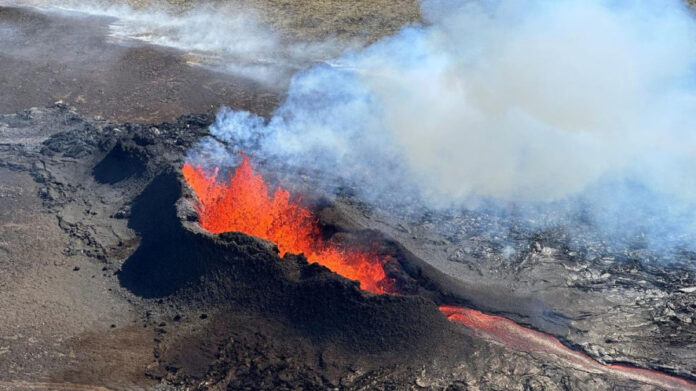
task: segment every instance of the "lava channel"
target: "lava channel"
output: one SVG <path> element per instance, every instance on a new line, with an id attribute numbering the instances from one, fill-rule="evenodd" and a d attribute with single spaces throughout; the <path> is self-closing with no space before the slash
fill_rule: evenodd
<path id="1" fill-rule="evenodd" d="M 304 254 L 310 262 L 318 263 L 343 276 L 360 282 L 362 289 L 375 293 L 397 293 L 383 267 L 384 261 L 376 255 L 365 251 L 345 249 L 321 239 L 320 231 L 317 220 L 310 211 L 291 199 L 288 191 L 279 186 L 271 196 L 261 174 L 255 174 L 248 157 L 244 156 L 243 160 L 226 181 L 218 179 L 219 169 L 207 171 L 201 167 L 185 163 L 182 170 L 185 180 L 194 191 L 198 199 L 196 207 L 201 227 L 213 233 L 236 231 L 259 237 L 276 243 L 282 256 L 286 253 Z M 506 318 L 463 307 L 443 305 L 438 308 L 451 321 L 469 328 L 477 335 L 512 349 L 552 355 L 579 369 L 597 373 L 611 374 L 674 391 L 683 390 L 696 390 L 696 383 L 657 371 L 616 364 L 605 365 L 585 354 L 567 347 L 551 335 L 524 327 Z"/>
<path id="2" fill-rule="evenodd" d="M 504 317 L 486 314 L 476 310 L 457 306 L 443 305 L 438 308 L 449 320 L 471 329 L 474 334 L 513 349 L 530 352 L 537 352 L 555 356 L 568 363 L 575 368 L 591 372 L 611 374 L 670 390 L 696 390 L 696 384 L 685 379 L 671 376 L 659 371 L 639 368 L 626 365 L 614 364 L 605 365 L 583 353 L 569 348 L 551 335 L 524 327 Z"/>

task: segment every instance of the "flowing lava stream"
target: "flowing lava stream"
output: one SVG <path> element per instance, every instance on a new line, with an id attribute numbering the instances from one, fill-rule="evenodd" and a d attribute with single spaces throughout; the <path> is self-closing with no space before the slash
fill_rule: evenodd
<path id="1" fill-rule="evenodd" d="M 517 350 L 550 354 L 559 358 L 579 369 L 595 372 L 617 375 L 640 382 L 657 386 L 669 390 L 696 390 L 696 383 L 680 378 L 668 375 L 659 371 L 639 368 L 617 364 L 602 364 L 584 353 L 570 349 L 564 345 L 556 338 L 548 334 L 524 327 L 504 317 L 486 314 L 476 310 L 457 306 L 443 305 L 438 307 L 449 320 L 463 325 L 471 329 L 480 336 Z"/>
<path id="2" fill-rule="evenodd" d="M 377 256 L 368 252 L 341 248 L 335 244 L 322 240 L 317 219 L 297 201 L 292 201 L 288 191 L 279 186 L 271 195 L 261 175 L 255 174 L 248 157 L 244 156 L 243 160 L 226 181 L 218 179 L 219 169 L 208 172 L 201 167 L 184 164 L 182 171 L 186 181 L 194 191 L 198 199 L 197 209 L 200 225 L 212 233 L 238 231 L 277 243 L 281 256 L 288 252 L 298 254 L 303 253 L 310 262 L 318 263 L 343 276 L 360 282 L 362 289 L 375 293 L 397 293 L 383 268 L 384 261 Z M 443 305 L 438 308 L 451 321 L 469 328 L 476 334 L 512 349 L 549 354 L 559 358 L 576 368 L 593 372 L 612 374 L 671 390 L 696 390 L 696 383 L 656 371 L 615 364 L 605 365 L 585 354 L 568 348 L 553 336 L 521 326 L 509 319 L 458 306 Z"/>

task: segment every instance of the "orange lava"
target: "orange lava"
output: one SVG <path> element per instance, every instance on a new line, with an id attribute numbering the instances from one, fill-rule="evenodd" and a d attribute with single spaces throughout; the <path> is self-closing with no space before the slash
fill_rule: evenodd
<path id="1" fill-rule="evenodd" d="M 637 368 L 625 365 L 615 364 L 604 365 L 585 354 L 571 349 L 562 344 L 558 339 L 548 334 L 524 327 L 506 318 L 494 315 L 485 314 L 479 311 L 463 307 L 447 305 L 443 305 L 438 308 L 449 320 L 464 325 L 478 335 L 510 348 L 524 351 L 541 353 L 553 355 L 579 369 L 599 373 L 606 373 L 657 386 L 667 390 L 696 390 L 696 384 L 690 381 L 653 370 Z"/>
<path id="2" fill-rule="evenodd" d="M 359 281 L 362 289 L 375 293 L 385 293 L 391 291 L 391 280 L 387 278 L 381 259 L 365 251 L 343 249 L 322 240 L 316 218 L 296 201 L 291 200 L 289 192 L 279 186 L 271 195 L 261 175 L 254 172 L 248 156 L 244 156 L 242 163 L 226 181 L 218 179 L 219 169 L 207 173 L 202 167 L 185 163 L 182 170 L 185 179 L 195 192 L 198 198 L 197 208 L 200 225 L 205 229 L 213 233 L 236 231 L 259 237 L 277 244 L 281 256 L 288 252 L 296 254 L 303 253 L 310 262 L 318 263 L 347 278 Z"/>

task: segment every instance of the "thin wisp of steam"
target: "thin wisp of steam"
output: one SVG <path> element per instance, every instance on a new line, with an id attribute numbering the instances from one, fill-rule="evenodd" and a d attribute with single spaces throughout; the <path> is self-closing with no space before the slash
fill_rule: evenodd
<path id="1" fill-rule="evenodd" d="M 357 47 L 360 43 L 328 38 L 320 41 L 302 41 L 281 35 L 263 22 L 262 17 L 253 9 L 238 3 L 230 3 L 223 6 L 200 5 L 188 10 L 168 10 L 152 7 L 141 9 L 135 9 L 123 4 L 111 4 L 99 2 L 36 0 L 21 0 L 15 4 L 35 6 L 48 11 L 65 11 L 110 18 L 109 33 L 112 40 L 119 43 L 137 41 L 176 49 L 189 54 L 191 62 L 258 81 L 270 86 L 280 85 L 285 86 L 292 74 L 317 62 L 339 54 L 348 48 Z"/>

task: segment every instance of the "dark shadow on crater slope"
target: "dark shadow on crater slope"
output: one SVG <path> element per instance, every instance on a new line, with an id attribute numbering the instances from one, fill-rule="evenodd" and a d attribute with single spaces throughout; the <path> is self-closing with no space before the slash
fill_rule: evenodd
<path id="1" fill-rule="evenodd" d="M 137 295 L 145 297 L 162 297 L 174 292 L 200 276 L 204 269 L 195 256 L 195 244 L 193 238 L 184 231 L 176 214 L 175 204 L 181 194 L 181 187 L 176 175 L 172 171 L 157 176 L 133 202 L 128 226 L 141 236 L 141 243 L 137 250 L 126 260 L 119 275 L 119 279 L 122 285 Z"/>
<path id="2" fill-rule="evenodd" d="M 92 173 L 97 182 L 104 184 L 113 184 L 132 177 L 140 177 L 146 170 L 147 159 L 144 153 L 134 147 L 129 146 L 119 143 L 109 151 L 109 153 L 93 168 Z"/>

